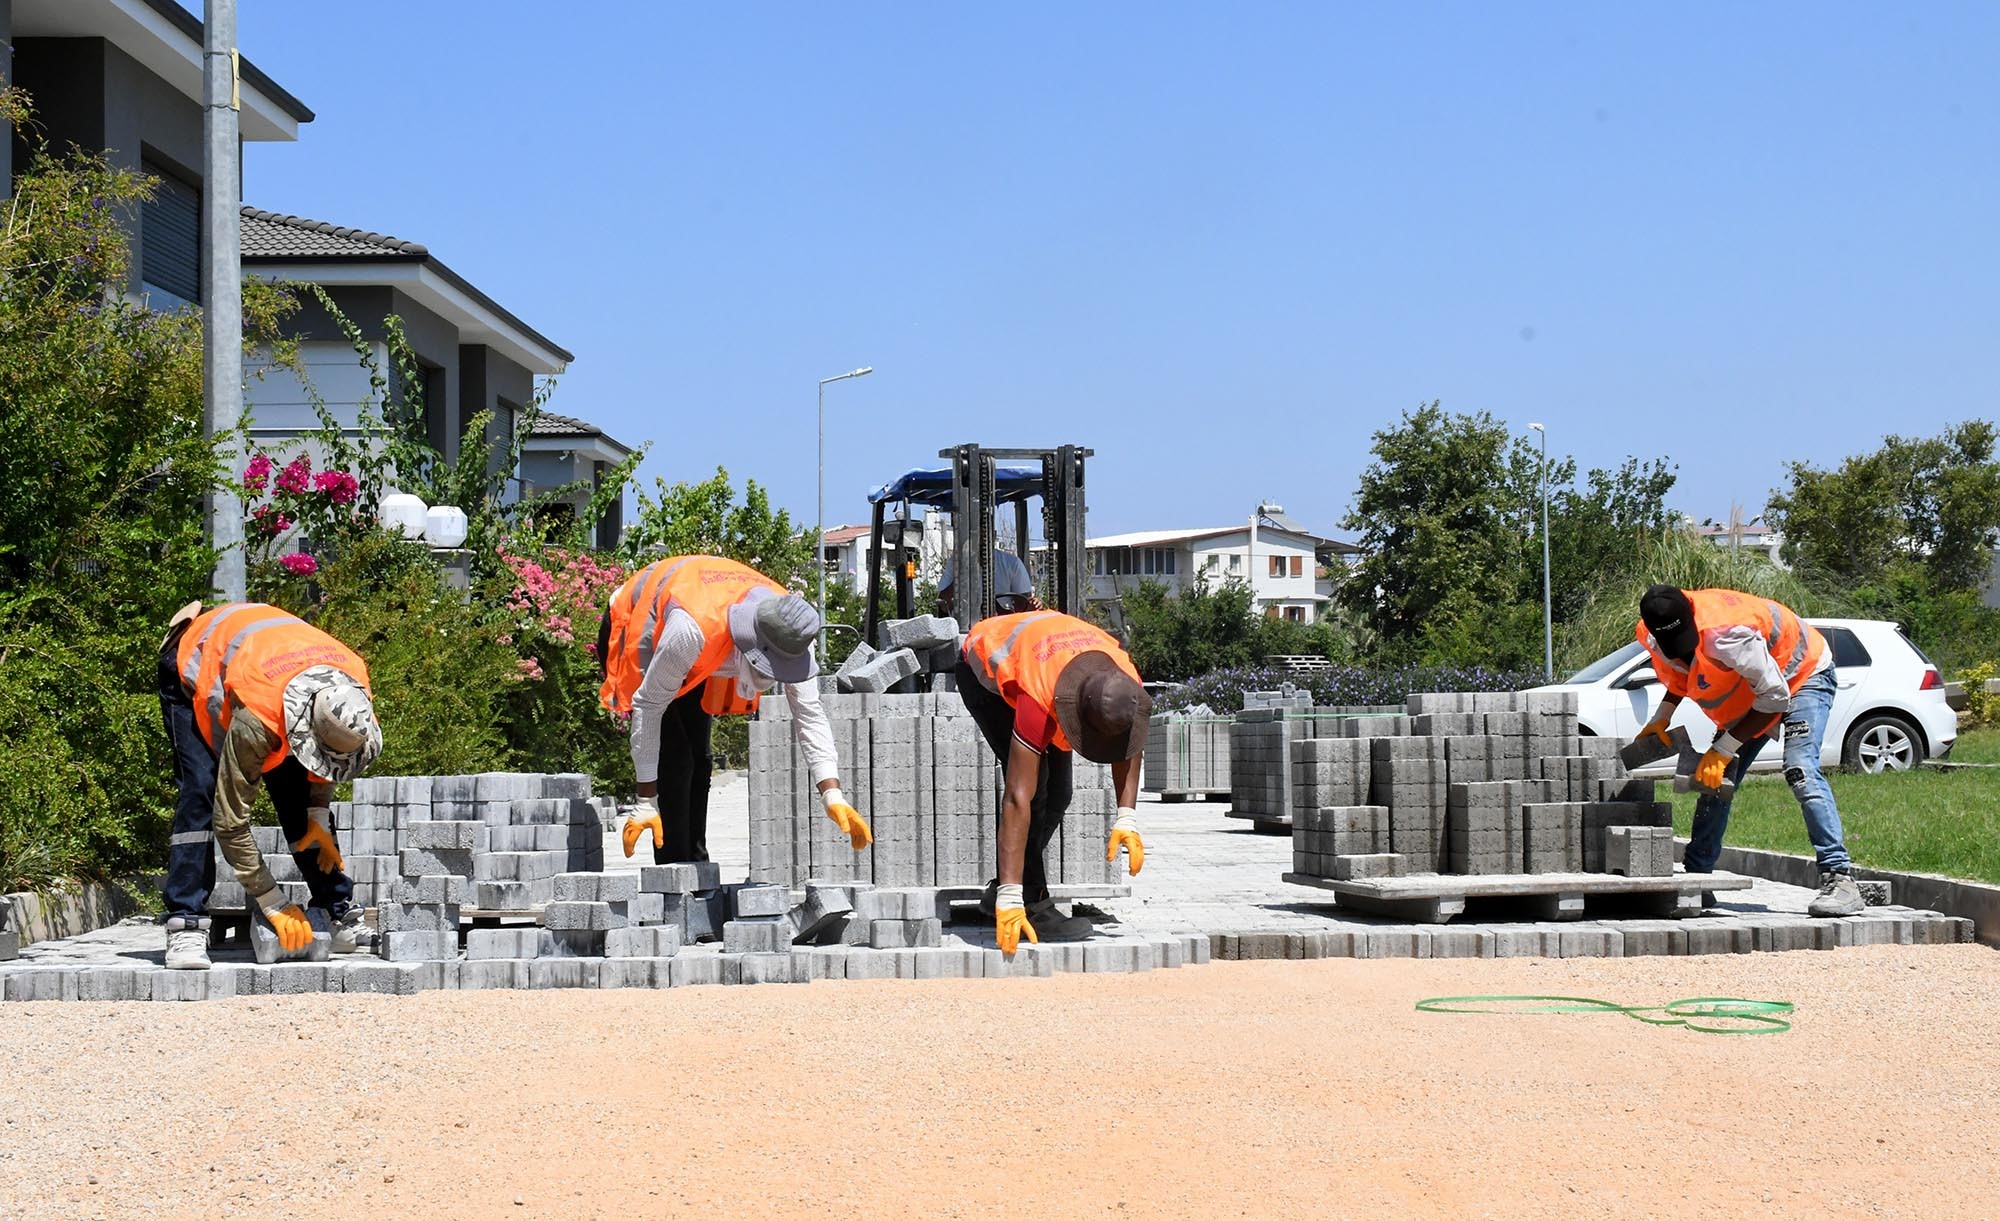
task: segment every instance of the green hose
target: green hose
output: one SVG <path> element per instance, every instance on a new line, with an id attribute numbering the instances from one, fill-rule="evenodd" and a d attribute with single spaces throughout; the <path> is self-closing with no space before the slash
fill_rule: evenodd
<path id="1" fill-rule="evenodd" d="M 1651 1025 L 1681 1027 L 1698 1033 L 1748 1035 L 1779 1034 L 1791 1029 L 1792 1023 L 1784 1017 L 1795 1010 L 1791 1002 L 1722 997 L 1701 997 L 1678 1000 L 1659 1006 L 1623 1006 L 1592 998 L 1526 995 L 1470 995 L 1429 998 L 1417 1002 L 1415 1008 L 1421 1012 L 1507 1014 L 1583 1013 L 1619 1013 Z M 1729 1025 L 1714 1025 L 1696 1019 L 1716 1019 Z"/>

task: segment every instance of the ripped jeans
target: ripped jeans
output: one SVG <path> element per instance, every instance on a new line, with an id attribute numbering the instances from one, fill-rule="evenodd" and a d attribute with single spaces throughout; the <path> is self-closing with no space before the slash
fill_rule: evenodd
<path id="1" fill-rule="evenodd" d="M 1836 691 L 1835 671 L 1831 665 L 1807 681 L 1791 698 L 1789 709 L 1774 731 L 1783 734 L 1784 776 L 1802 809 L 1808 835 L 1821 871 L 1848 871 L 1851 865 L 1835 800 L 1820 765 L 1823 743 Z M 1706 794 L 1697 800 L 1684 861 L 1687 872 L 1712 872 L 1720 852 L 1730 810 L 1730 800 Z M 1726 774 L 1739 785 L 1752 762 L 1770 737 L 1769 733 L 1744 744 Z"/>

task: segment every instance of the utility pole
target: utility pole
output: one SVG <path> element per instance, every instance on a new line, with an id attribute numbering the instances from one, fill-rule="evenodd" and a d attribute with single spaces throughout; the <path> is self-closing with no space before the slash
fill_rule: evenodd
<path id="1" fill-rule="evenodd" d="M 1542 530 L 1545 648 L 1545 675 L 1548 681 L 1553 682 L 1552 608 L 1550 562 L 1549 519 L 1549 485 L 1546 444 L 1547 438 L 1545 427 L 1540 423 L 1532 423 L 1528 426 L 1540 436 L 1540 477 L 1542 497 Z"/>
<path id="2" fill-rule="evenodd" d="M 236 0 L 204 0 L 204 151 L 201 242 L 202 246 L 203 433 L 211 441 L 236 427 L 242 416 L 242 339 L 240 261 L 240 194 L 239 93 L 236 42 Z M 240 495 L 233 477 L 209 495 L 209 536 L 218 556 L 212 584 L 223 602 L 243 601 L 247 595 Z"/>

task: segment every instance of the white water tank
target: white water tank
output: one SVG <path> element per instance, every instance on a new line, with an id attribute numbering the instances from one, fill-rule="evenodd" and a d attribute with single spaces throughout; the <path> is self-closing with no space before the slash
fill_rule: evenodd
<path id="1" fill-rule="evenodd" d="M 410 539 L 422 538 L 425 532 L 428 507 L 419 497 L 407 493 L 390 493 L 380 500 L 379 521 L 386 528 L 393 529 Z"/>
<path id="2" fill-rule="evenodd" d="M 454 506 L 432 506 L 426 514 L 425 536 L 430 545 L 436 548 L 455 548 L 464 543 L 468 532 L 467 518 L 463 510 Z"/>

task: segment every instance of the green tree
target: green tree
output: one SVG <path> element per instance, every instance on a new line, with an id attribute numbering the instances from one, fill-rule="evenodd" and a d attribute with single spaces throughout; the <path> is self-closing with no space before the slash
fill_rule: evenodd
<path id="1" fill-rule="evenodd" d="M 799 530 L 785 510 L 773 511 L 766 491 L 754 480 L 746 481 L 740 502 L 726 469 L 718 466 L 714 477 L 696 483 L 656 481 L 656 495 L 638 492 L 638 512 L 626 528 L 620 552 L 636 566 L 662 555 L 711 554 L 741 561 L 791 590 L 816 591 L 814 557 L 817 546 L 816 532 Z"/>
<path id="2" fill-rule="evenodd" d="M 1146 580 L 1123 592 L 1122 607 L 1127 649 L 1140 673 L 1151 680 L 1181 681 L 1223 667 L 1245 664 L 1258 657 L 1259 622 L 1252 610 L 1252 591 L 1247 584 L 1236 578 L 1212 586 L 1204 574 L 1177 596 L 1158 582 Z"/>
<path id="3" fill-rule="evenodd" d="M 1342 587 L 1341 600 L 1366 619 L 1390 649 L 1410 650 L 1440 614 L 1460 615 L 1513 604 L 1524 584 L 1519 452 L 1510 456 L 1508 430 L 1488 414 L 1447 414 L 1436 401 L 1405 414 L 1397 425 L 1374 434 L 1374 460 L 1363 472 L 1354 505 L 1342 525 L 1359 533 L 1364 556 Z"/>
<path id="4" fill-rule="evenodd" d="M 1810 580 L 1830 588 L 1853 588 L 1882 580 L 1893 564 L 1920 566 L 1934 591 L 1977 589 L 1991 572 L 1994 544 L 2000 536 L 2000 463 L 1995 460 L 1996 432 L 1992 423 L 1972 419 L 1931 438 L 1886 437 L 1878 450 L 1846 458 L 1836 470 L 1822 470 L 1802 461 L 1787 464 L 1788 486 L 1771 494 L 1768 517 L 1785 538 L 1784 559 Z"/>

